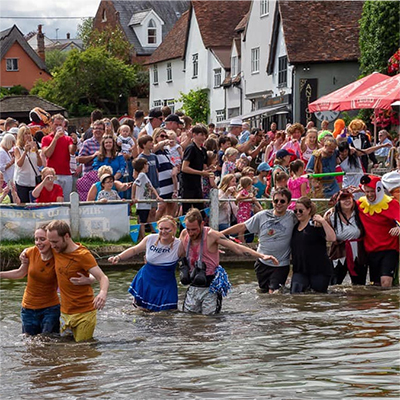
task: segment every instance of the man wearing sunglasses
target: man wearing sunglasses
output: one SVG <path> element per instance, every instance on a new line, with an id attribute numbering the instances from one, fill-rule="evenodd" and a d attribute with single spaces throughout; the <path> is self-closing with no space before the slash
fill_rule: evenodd
<path id="1" fill-rule="evenodd" d="M 270 254 L 276 257 L 279 261 L 279 265 L 275 265 L 269 260 L 267 261 L 258 259 L 255 264 L 255 270 L 260 289 L 265 292 L 272 293 L 284 286 L 290 269 L 290 245 L 292 234 L 294 227 L 297 222 L 297 218 L 293 212 L 287 209 L 291 199 L 291 192 L 285 188 L 278 188 L 273 195 L 273 210 L 265 210 L 258 213 L 245 222 L 235 225 L 221 232 L 226 235 L 235 234 L 243 234 L 246 230 L 250 233 L 257 234 L 259 239 L 257 251 L 263 254 Z"/>

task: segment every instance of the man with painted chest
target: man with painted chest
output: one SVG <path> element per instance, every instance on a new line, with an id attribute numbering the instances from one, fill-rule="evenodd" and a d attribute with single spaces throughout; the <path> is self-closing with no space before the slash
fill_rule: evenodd
<path id="1" fill-rule="evenodd" d="M 227 275 L 225 271 L 219 264 L 219 244 L 237 254 L 246 256 L 259 258 L 265 261 L 270 260 L 277 265 L 278 261 L 275 257 L 257 252 L 249 248 L 233 242 L 228 239 L 221 233 L 204 226 L 202 215 L 198 209 L 192 208 L 186 215 L 185 220 L 186 228 L 181 232 L 180 239 L 186 252 L 186 261 L 190 276 L 191 283 L 186 293 L 182 311 L 210 315 L 219 313 L 222 305 L 222 297 L 226 295 L 230 287 Z M 184 282 L 181 277 L 181 282 L 185 284 L 190 282 Z"/>

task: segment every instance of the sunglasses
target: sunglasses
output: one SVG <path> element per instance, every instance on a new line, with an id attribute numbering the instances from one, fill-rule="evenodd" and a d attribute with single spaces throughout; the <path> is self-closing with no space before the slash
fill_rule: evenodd
<path id="1" fill-rule="evenodd" d="M 160 135 L 159 136 L 159 137 L 164 139 L 168 137 L 167 136 L 162 134 Z"/>
<path id="2" fill-rule="evenodd" d="M 273 202 L 275 204 L 279 204 L 277 203 L 284 204 L 286 203 L 286 200 L 282 199 L 274 199 Z"/>
<path id="3" fill-rule="evenodd" d="M 298 214 L 303 214 L 303 210 L 301 209 L 295 209 L 293 210 L 295 214 L 300 213 Z"/>

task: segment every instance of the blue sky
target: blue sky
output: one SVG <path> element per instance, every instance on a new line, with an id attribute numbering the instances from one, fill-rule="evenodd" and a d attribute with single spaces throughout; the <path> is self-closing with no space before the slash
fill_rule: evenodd
<path id="1" fill-rule="evenodd" d="M 56 17 L 94 17 L 101 0 L 68 0 L 64 1 L 56 0 L 0 0 L 0 30 L 10 29 L 15 23 L 24 35 L 32 31 L 37 31 L 37 25 L 42 24 L 45 35 L 51 39 L 55 39 L 57 34 L 59 38 L 66 38 L 66 34 L 70 33 L 72 38 L 76 37 L 77 26 L 82 21 L 79 19 L 60 19 Z M 36 19 L 23 19 L 3 18 L 6 17 L 16 17 L 39 17 Z M 55 19 L 45 19 L 40 17 L 55 17 Z"/>

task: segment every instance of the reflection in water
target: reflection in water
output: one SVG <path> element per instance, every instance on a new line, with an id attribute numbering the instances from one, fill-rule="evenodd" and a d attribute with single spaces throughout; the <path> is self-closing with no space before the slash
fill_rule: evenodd
<path id="1" fill-rule="evenodd" d="M 223 314 L 212 317 L 171 312 L 155 314 L 134 311 L 130 305 L 131 297 L 126 292 L 133 275 L 131 271 L 109 272 L 111 290 L 106 309 L 99 313 L 94 343 L 76 343 L 53 339 L 43 340 L 26 340 L 20 335 L 19 304 L 23 289 L 23 283 L 1 286 L 2 305 L 1 310 L 1 367 L 2 399 L 28 398 L 33 400 L 49 398 L 70 399 L 90 398 L 109 399 L 165 399 L 169 398 L 188 399 L 253 399 L 272 398 L 285 399 L 395 398 L 399 395 L 398 362 L 399 317 L 398 312 L 399 295 L 397 289 L 382 291 L 372 288 L 333 287 L 329 295 L 282 295 L 270 296 L 258 292 L 254 274 L 251 270 L 232 270 L 229 275 L 235 288 L 223 305 Z M 180 287 L 179 296 L 182 304 L 185 289 Z"/>

